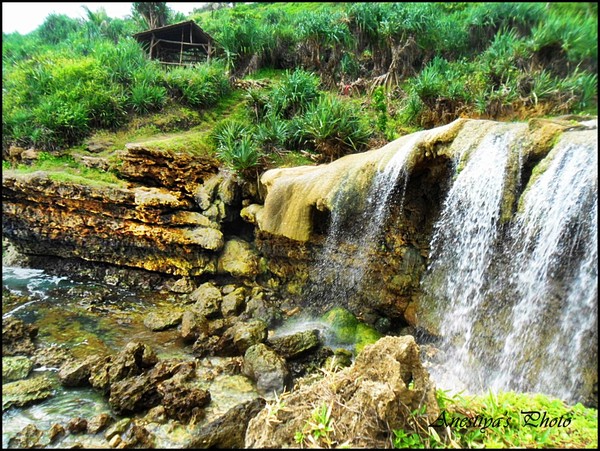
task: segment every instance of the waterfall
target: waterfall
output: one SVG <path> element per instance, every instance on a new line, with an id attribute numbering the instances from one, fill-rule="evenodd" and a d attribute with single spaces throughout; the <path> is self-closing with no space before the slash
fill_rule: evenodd
<path id="1" fill-rule="evenodd" d="M 360 294 L 362 282 L 369 265 L 365 263 L 369 253 L 376 243 L 388 216 L 392 194 L 397 186 L 401 185 L 400 206 L 402 206 L 408 175 L 406 168 L 407 163 L 418 142 L 423 138 L 426 132 L 417 132 L 403 138 L 399 147 L 385 165 L 377 169 L 363 206 L 351 205 L 345 185 L 341 185 L 334 198 L 330 224 L 325 243 L 314 267 L 308 290 L 308 298 L 315 302 L 336 305 L 346 305 L 349 298 Z M 352 246 L 353 262 L 348 261 L 345 253 L 340 253 L 340 249 L 345 245 Z"/>
<path id="2" fill-rule="evenodd" d="M 445 339 L 445 351 L 452 371 L 443 370 L 433 378 L 444 383 L 447 378 L 466 382 L 471 386 L 482 386 L 477 369 L 479 359 L 484 350 L 479 338 L 484 331 L 480 326 L 485 320 L 488 301 L 485 291 L 499 233 L 498 225 L 507 166 L 511 146 L 519 135 L 513 128 L 500 125 L 488 132 L 471 153 L 467 163 L 457 176 L 445 200 L 440 218 L 435 226 L 431 245 L 430 264 L 422 282 L 424 293 L 434 299 L 435 304 L 442 307 L 438 318 L 441 336 Z M 448 383 L 455 385 L 454 381 Z"/>
<path id="3" fill-rule="evenodd" d="M 497 390 L 539 391 L 575 401 L 584 382 L 583 368 L 592 366 L 597 359 L 597 270 L 598 263 L 597 220 L 598 201 L 597 186 L 597 141 L 586 139 L 574 142 L 573 132 L 561 138 L 540 166 L 546 169 L 539 174 L 535 172 L 520 201 L 518 212 L 507 226 L 500 226 L 500 215 L 508 171 L 521 171 L 520 132 L 513 127 L 506 131 L 495 130 L 487 135 L 458 174 L 446 198 L 440 218 L 434 227 L 429 266 L 422 282 L 423 296 L 435 305 L 444 356 L 443 365 L 432 367 L 433 378 L 441 385 L 477 392 L 491 388 Z M 507 164 L 511 152 L 519 152 L 515 168 Z"/>
<path id="4" fill-rule="evenodd" d="M 551 164 L 525 194 L 522 208 L 511 231 L 511 284 L 517 293 L 510 317 L 512 329 L 497 360 L 502 371 L 496 374 L 492 381 L 493 386 L 504 387 L 515 385 L 529 390 L 549 392 L 567 399 L 578 389 L 581 364 L 589 359 L 589 344 L 597 339 L 598 194 L 597 189 L 597 144 L 572 143 L 563 138 L 556 146 Z M 533 348 L 540 356 L 544 368 L 536 368 L 527 352 Z"/>

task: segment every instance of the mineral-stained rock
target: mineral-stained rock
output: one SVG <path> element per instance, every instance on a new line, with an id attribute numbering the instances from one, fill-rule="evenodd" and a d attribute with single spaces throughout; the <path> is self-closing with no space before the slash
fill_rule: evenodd
<path id="1" fill-rule="evenodd" d="M 272 328 L 280 324 L 283 319 L 283 315 L 279 309 L 267 301 L 263 292 L 258 292 L 251 297 L 246 304 L 246 309 L 244 313 L 244 316 L 249 318 L 262 319 Z"/>
<path id="2" fill-rule="evenodd" d="M 259 319 L 253 319 L 246 322 L 237 322 L 223 333 L 213 352 L 215 355 L 228 356 L 243 355 L 249 347 L 255 344 L 264 342 L 268 335 L 266 323 Z"/>
<path id="3" fill-rule="evenodd" d="M 48 431 L 48 438 L 50 443 L 54 442 L 59 438 L 65 435 L 66 431 L 64 427 L 61 425 L 57 423 L 56 423 L 52 425 Z"/>
<path id="4" fill-rule="evenodd" d="M 144 319 L 144 325 L 153 331 L 162 331 L 171 328 L 175 327 L 182 322 L 182 312 L 178 311 L 168 311 L 164 312 L 150 312 Z"/>
<path id="5" fill-rule="evenodd" d="M 92 373 L 92 368 L 97 367 L 104 358 L 100 356 L 91 356 L 86 359 L 68 362 L 61 367 L 58 374 L 59 380 L 62 385 L 66 387 L 72 387 L 85 386 L 90 384 L 89 380 Z"/>
<path id="6" fill-rule="evenodd" d="M 256 387 L 258 392 L 263 395 L 269 395 L 274 392 L 279 394 L 285 390 L 290 388 L 291 381 L 291 377 L 288 369 L 285 360 L 274 351 L 263 343 L 258 343 L 248 348 L 244 356 L 244 361 L 242 369 L 242 373 L 256 382 Z"/>
<path id="7" fill-rule="evenodd" d="M 238 405 L 227 411 L 223 416 L 203 427 L 196 433 L 188 448 L 193 449 L 206 449 L 210 448 L 227 449 L 240 449 L 244 448 L 245 437 L 248 423 L 265 405 L 265 401 L 262 397 Z"/>
<path id="8" fill-rule="evenodd" d="M 199 414 L 199 409 L 207 405 L 211 399 L 210 393 L 206 390 L 196 387 L 185 385 L 173 378 L 162 383 L 158 387 L 158 391 L 162 397 L 161 405 L 164 406 L 166 414 L 170 417 L 185 423 L 189 421 L 192 417 Z"/>
<path id="9" fill-rule="evenodd" d="M 175 293 L 190 293 L 196 288 L 194 282 L 188 277 L 183 277 L 174 281 L 169 281 L 165 284 L 165 288 L 166 288 Z"/>
<path id="10" fill-rule="evenodd" d="M 318 330 L 308 330 L 292 334 L 270 338 L 268 341 L 269 346 L 280 355 L 287 359 L 296 357 L 306 352 L 316 349 L 321 344 Z"/>
<path id="11" fill-rule="evenodd" d="M 19 448 L 28 449 L 44 447 L 40 443 L 40 439 L 42 438 L 43 432 L 39 430 L 34 424 L 29 424 L 22 429 L 22 430 L 9 440 L 8 445 L 11 448 Z"/>
<path id="12" fill-rule="evenodd" d="M 154 441 L 155 439 L 154 434 L 145 427 L 134 422 L 130 429 L 126 432 L 122 438 L 122 443 L 117 447 L 131 448 L 152 449 L 156 447 Z"/>
<path id="13" fill-rule="evenodd" d="M 67 425 L 67 430 L 72 434 L 80 434 L 86 432 L 88 427 L 88 423 L 86 419 L 79 417 L 77 417 L 70 420 Z"/>
<path id="14" fill-rule="evenodd" d="M 389 446 L 391 429 L 402 429 L 408 432 L 425 427 L 438 417 L 439 413 L 434 387 L 419 360 L 419 350 L 412 336 L 398 337 L 384 337 L 374 344 L 365 347 L 351 367 L 329 374 L 321 380 L 303 386 L 281 399 L 286 409 L 265 409 L 249 422 L 245 444 L 245 448 L 282 448 L 298 446 L 294 439 L 295 432 L 302 431 L 318 409 L 331 408 L 330 419 L 333 429 L 329 434 L 330 444 L 337 445 L 344 443 L 348 446 L 358 448 L 383 448 Z M 424 413 L 416 417 L 411 413 L 424 408 Z"/>
<path id="15" fill-rule="evenodd" d="M 110 441 L 112 439 L 116 436 L 118 436 L 126 431 L 130 426 L 132 422 L 131 418 L 123 418 L 112 425 L 107 429 L 104 435 L 106 439 Z"/>
<path id="16" fill-rule="evenodd" d="M 87 432 L 90 434 L 95 434 L 107 428 L 109 424 L 110 424 L 115 420 L 109 414 L 105 413 L 100 413 L 102 414 L 97 415 L 90 419 L 87 423 Z"/>
<path id="17" fill-rule="evenodd" d="M 190 299 L 195 303 L 194 307 L 197 312 L 207 318 L 212 318 L 216 317 L 220 314 L 220 310 L 222 299 L 222 295 L 219 289 L 212 283 L 206 282 L 199 287 L 190 294 Z"/>
<path id="18" fill-rule="evenodd" d="M 153 349 L 149 346 L 140 342 L 130 342 L 125 346 L 124 350 L 117 354 L 117 356 L 112 360 L 109 371 L 110 381 L 118 381 L 126 377 L 130 377 L 139 374 L 155 365 L 159 361 Z"/>
<path id="19" fill-rule="evenodd" d="M 221 312 L 224 317 L 230 316 L 234 316 L 240 313 L 244 306 L 245 290 L 242 286 L 229 293 L 223 297 L 221 305 Z"/>
<path id="20" fill-rule="evenodd" d="M 151 383 L 148 375 L 144 374 L 122 379 L 111 384 L 110 391 L 109 404 L 116 414 L 129 414 L 144 411 L 156 405 L 160 402 L 161 398 L 155 385 Z"/>
<path id="21" fill-rule="evenodd" d="M 208 323 L 205 316 L 198 314 L 192 310 L 188 310 L 183 313 L 181 323 L 181 336 L 185 341 L 192 342 L 198 339 L 202 334 L 206 335 L 208 332 Z"/>

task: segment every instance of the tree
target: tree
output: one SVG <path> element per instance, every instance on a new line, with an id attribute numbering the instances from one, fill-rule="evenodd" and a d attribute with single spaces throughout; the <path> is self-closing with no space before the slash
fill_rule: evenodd
<path id="1" fill-rule="evenodd" d="M 132 11 L 134 16 L 137 15 L 141 16 L 149 29 L 159 28 L 167 25 L 169 21 L 170 11 L 165 2 L 133 2 Z"/>

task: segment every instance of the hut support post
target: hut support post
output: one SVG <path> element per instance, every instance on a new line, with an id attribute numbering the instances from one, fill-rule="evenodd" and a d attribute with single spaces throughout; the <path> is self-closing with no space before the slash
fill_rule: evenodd
<path id="1" fill-rule="evenodd" d="M 183 54 L 184 38 L 184 32 L 182 27 L 181 32 L 181 40 L 180 55 L 180 59 L 179 64 L 182 65 Z"/>

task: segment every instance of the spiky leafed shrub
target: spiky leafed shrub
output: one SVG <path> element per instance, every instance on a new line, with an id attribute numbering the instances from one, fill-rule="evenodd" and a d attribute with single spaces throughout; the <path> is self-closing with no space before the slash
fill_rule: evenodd
<path id="1" fill-rule="evenodd" d="M 291 136 L 291 127 L 289 122 L 278 117 L 273 114 L 268 114 L 257 126 L 254 135 L 256 141 L 264 150 L 268 151 L 280 148 L 285 148 Z"/>
<path id="2" fill-rule="evenodd" d="M 132 38 L 126 38 L 119 41 L 116 45 L 112 42 L 106 41 L 98 41 L 94 43 L 93 52 L 94 57 L 98 59 L 101 65 L 106 68 L 113 82 L 121 84 L 126 87 L 133 83 L 135 75 L 142 71 L 152 71 L 156 72 L 160 71 L 160 66 L 156 61 L 148 60 L 139 44 Z"/>
<path id="3" fill-rule="evenodd" d="M 271 94 L 271 100 L 269 110 L 274 114 L 285 119 L 289 119 L 299 113 L 304 112 L 319 95 L 319 79 L 316 75 L 301 69 L 297 69 L 293 71 L 287 71 L 281 81 L 273 90 Z"/>
<path id="4" fill-rule="evenodd" d="M 128 108 L 139 114 L 143 114 L 162 109 L 168 99 L 167 90 L 164 86 L 164 73 L 157 64 L 149 64 L 140 67 L 133 73 L 132 82 L 127 92 L 128 96 L 127 101 Z"/>
<path id="5" fill-rule="evenodd" d="M 237 120 L 228 119 L 217 124 L 211 136 L 216 146 L 217 152 L 219 156 L 229 167 L 242 175 L 247 175 L 250 169 L 258 166 L 261 153 L 252 135 L 254 130 L 252 126 Z"/>
<path id="6" fill-rule="evenodd" d="M 167 96 L 167 91 L 163 86 L 151 84 L 143 80 L 131 87 L 128 105 L 135 113 L 144 114 L 153 111 L 160 110 L 165 104 Z"/>
<path id="7" fill-rule="evenodd" d="M 223 63 L 219 61 L 201 64 L 189 68 L 178 67 L 170 70 L 165 76 L 165 81 L 169 89 L 171 96 L 182 101 L 193 108 L 209 107 L 215 105 L 217 101 L 229 92 L 231 88 L 225 67 Z"/>
<path id="8" fill-rule="evenodd" d="M 366 150 L 366 145 L 372 133 L 355 106 L 344 102 L 332 95 L 323 95 L 318 102 L 311 105 L 304 115 L 297 117 L 293 122 L 294 132 L 294 139 L 298 144 L 310 147 L 322 155 L 331 159 L 350 153 Z"/>

